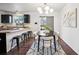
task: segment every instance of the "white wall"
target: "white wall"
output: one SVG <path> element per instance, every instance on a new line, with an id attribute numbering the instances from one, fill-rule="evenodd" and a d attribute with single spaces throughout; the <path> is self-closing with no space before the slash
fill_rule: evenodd
<path id="1" fill-rule="evenodd" d="M 63 9 L 62 11 L 61 9 L 61 36 L 64 41 L 76 52 L 79 54 L 79 45 L 78 47 L 79 43 L 79 16 L 78 18 L 79 14 L 79 4 L 67 4 Z M 77 8 L 77 28 L 72 28 L 63 26 L 63 17 L 65 10 L 66 10 L 70 8 Z"/>
<path id="2" fill-rule="evenodd" d="M 60 34 L 61 28 L 61 17 L 60 19 L 61 15 L 60 11 L 59 11 L 55 13 L 54 16 L 54 31 L 58 33 L 59 34 Z"/>

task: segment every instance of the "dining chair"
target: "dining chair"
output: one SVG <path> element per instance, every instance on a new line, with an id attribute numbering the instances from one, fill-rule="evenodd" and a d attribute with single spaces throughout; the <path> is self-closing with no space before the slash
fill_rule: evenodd
<path id="1" fill-rule="evenodd" d="M 46 53 L 45 48 L 47 49 L 47 53 L 48 55 L 48 50 L 50 47 L 50 53 L 52 56 L 52 43 L 53 37 L 51 36 L 47 37 L 42 37 L 43 43 L 43 49 L 42 47 L 43 54 L 44 56 L 45 51 Z"/>

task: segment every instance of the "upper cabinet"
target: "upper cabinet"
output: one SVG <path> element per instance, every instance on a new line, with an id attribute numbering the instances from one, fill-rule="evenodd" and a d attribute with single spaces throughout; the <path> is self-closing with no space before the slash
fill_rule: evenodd
<path id="1" fill-rule="evenodd" d="M 24 14 L 24 23 L 30 23 L 30 15 L 28 14 Z"/>
<path id="2" fill-rule="evenodd" d="M 1 23 L 12 23 L 13 19 L 13 16 L 9 14 L 2 14 L 1 17 Z"/>
<path id="3" fill-rule="evenodd" d="M 18 16 L 14 16 L 10 14 L 2 14 L 1 17 L 1 23 L 17 23 L 18 21 L 18 24 L 23 23 L 30 23 L 30 15 L 29 14 L 25 14 L 21 16 L 17 15 Z"/>

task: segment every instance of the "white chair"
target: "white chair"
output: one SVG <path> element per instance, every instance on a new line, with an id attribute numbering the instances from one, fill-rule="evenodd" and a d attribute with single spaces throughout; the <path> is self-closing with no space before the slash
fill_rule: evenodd
<path id="1" fill-rule="evenodd" d="M 44 52 L 44 48 L 48 48 L 46 49 L 50 48 L 51 55 L 52 53 L 52 48 L 53 36 L 48 36 L 50 37 L 41 37 L 41 38 L 43 41 L 43 49 L 42 50 L 44 55 L 45 50 Z M 47 53 L 48 55 L 48 52 Z"/>

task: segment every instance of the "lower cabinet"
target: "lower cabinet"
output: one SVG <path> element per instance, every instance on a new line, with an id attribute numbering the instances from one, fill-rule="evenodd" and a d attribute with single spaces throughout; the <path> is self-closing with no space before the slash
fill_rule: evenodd
<path id="1" fill-rule="evenodd" d="M 0 55 L 5 55 L 6 53 L 6 33 L 0 33 Z"/>

